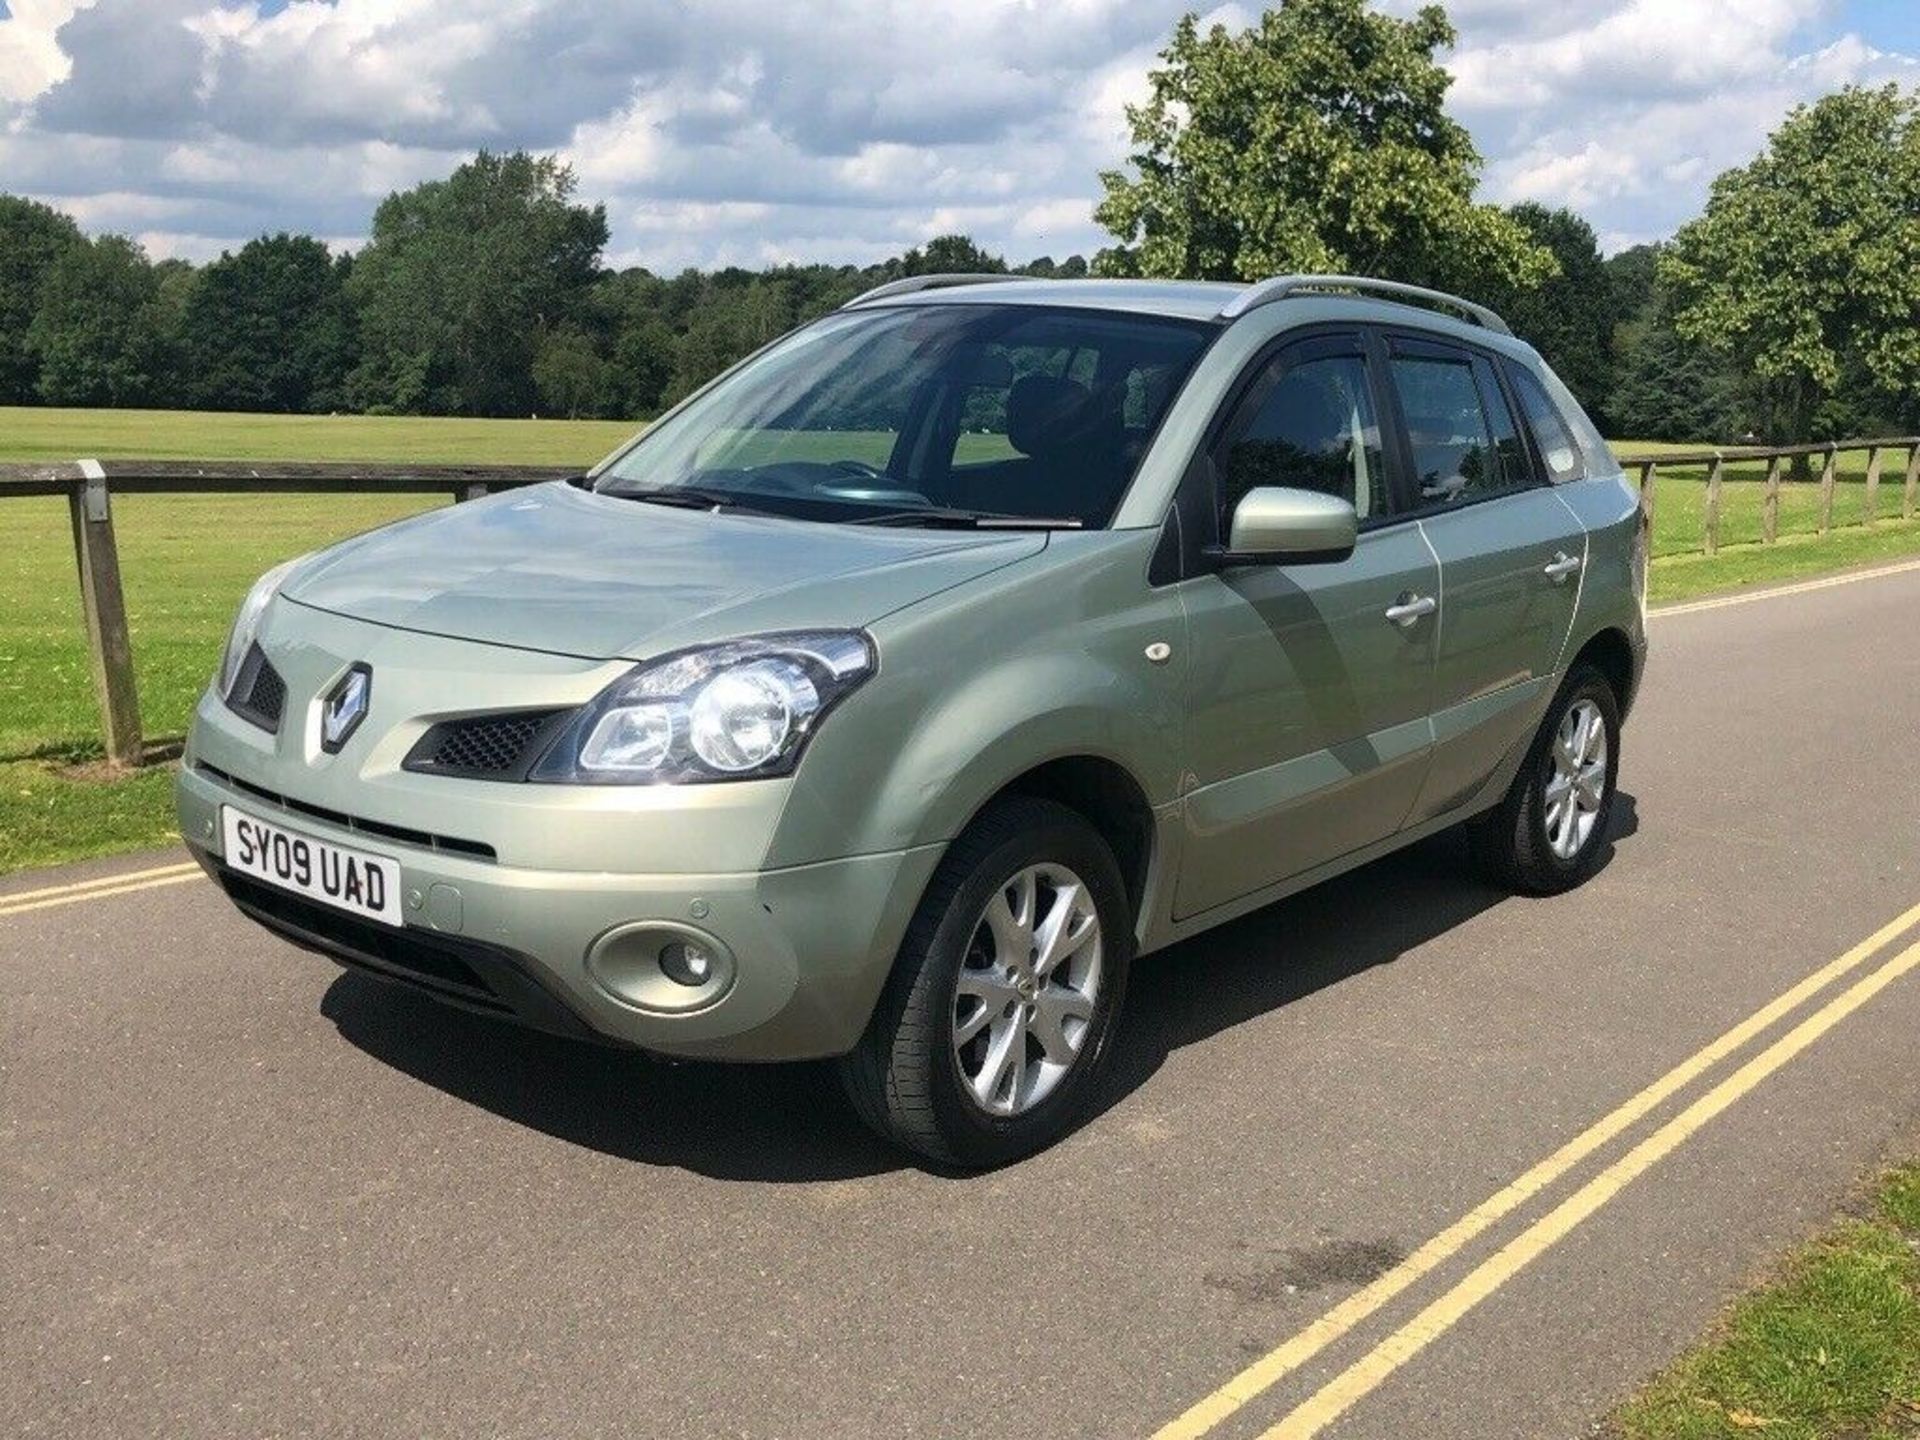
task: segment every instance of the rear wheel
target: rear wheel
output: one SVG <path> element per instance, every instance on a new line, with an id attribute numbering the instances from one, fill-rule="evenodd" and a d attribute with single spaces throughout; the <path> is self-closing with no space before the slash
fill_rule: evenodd
<path id="1" fill-rule="evenodd" d="M 1527 894 L 1557 894 L 1584 882 L 1598 869 L 1604 853 L 1616 788 L 1620 727 L 1618 701 L 1609 682 L 1599 670 L 1583 665 L 1570 674 L 1551 705 L 1518 776 L 1502 804 L 1470 824 L 1477 861 L 1495 882 Z"/>
<path id="2" fill-rule="evenodd" d="M 1016 796 L 993 804 L 948 851 L 911 923 L 890 982 L 859 1045 L 839 1063 L 844 1085 L 862 1117 L 888 1138 L 937 1161 L 977 1167 L 1007 1163 L 1051 1144 L 1084 1117 L 1105 1067 L 1113 1025 L 1123 998 L 1131 952 L 1131 916 L 1117 864 L 1107 843 L 1079 813 L 1052 802 Z"/>

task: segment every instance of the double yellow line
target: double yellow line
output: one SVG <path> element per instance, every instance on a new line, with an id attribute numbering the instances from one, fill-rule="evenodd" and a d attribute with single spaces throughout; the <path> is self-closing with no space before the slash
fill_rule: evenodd
<path id="1" fill-rule="evenodd" d="M 1236 1375 L 1156 1432 L 1153 1440 L 1197 1440 L 1350 1331 L 1510 1213 L 1700 1076 L 1920 923 L 1918 904 L 1718 1037 L 1412 1252 L 1407 1258 Z M 1518 1272 L 1587 1219 L 1631 1182 L 1881 990 L 1920 964 L 1920 943 L 1910 945 L 1811 1014 L 1629 1150 L 1269 1429 L 1261 1440 L 1304 1440 L 1318 1433 Z"/>
<path id="2" fill-rule="evenodd" d="M 0 896 L 0 918 L 188 882 L 203 873 L 197 863 L 183 862 L 79 882 Z"/>

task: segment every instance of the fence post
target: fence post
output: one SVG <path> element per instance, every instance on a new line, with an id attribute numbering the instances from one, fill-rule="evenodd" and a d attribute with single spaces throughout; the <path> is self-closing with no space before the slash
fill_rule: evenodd
<path id="1" fill-rule="evenodd" d="M 1837 451 L 1830 446 L 1828 450 L 1820 481 L 1820 502 L 1818 532 L 1822 537 L 1831 531 L 1837 468 Z"/>
<path id="2" fill-rule="evenodd" d="M 1920 486 L 1920 441 L 1909 447 L 1909 459 L 1905 474 L 1902 515 L 1904 519 L 1913 519 L 1916 503 L 1916 491 Z"/>
<path id="3" fill-rule="evenodd" d="M 1724 461 L 1721 452 L 1716 451 L 1711 465 L 1707 482 L 1704 547 L 1705 555 L 1712 556 L 1717 554 L 1720 539 L 1723 473 Z"/>
<path id="4" fill-rule="evenodd" d="M 1770 459 L 1765 483 L 1763 521 L 1763 543 L 1772 544 L 1777 540 L 1781 473 L 1785 460 L 1784 456 L 1776 455 Z"/>
<path id="5" fill-rule="evenodd" d="M 1646 519 L 1649 542 L 1649 552 L 1652 552 L 1655 512 L 1655 479 L 1657 471 L 1657 462 L 1649 460 L 1642 464 L 1640 480 L 1640 491 L 1641 507 Z"/>
<path id="6" fill-rule="evenodd" d="M 94 683 L 101 708 L 106 755 L 110 766 L 121 767 L 138 763 L 142 754 L 141 724 L 129 632 L 111 514 L 110 494 L 104 472 L 97 460 L 78 461 L 82 478 L 69 488 L 69 504 Z"/>
<path id="7" fill-rule="evenodd" d="M 1869 455 L 1864 494 L 1864 524 L 1871 527 L 1877 519 L 1878 493 L 1881 478 L 1882 458 L 1881 446 L 1869 446 Z"/>

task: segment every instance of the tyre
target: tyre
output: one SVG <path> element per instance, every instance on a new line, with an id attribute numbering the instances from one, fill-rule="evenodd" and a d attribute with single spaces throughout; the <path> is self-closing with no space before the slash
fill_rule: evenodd
<path id="1" fill-rule="evenodd" d="M 910 924 L 887 987 L 858 1046 L 838 1063 L 844 1086 L 864 1121 L 895 1142 L 934 1161 L 978 1169 L 1012 1162 L 1052 1144 L 1086 1115 L 1102 1077 L 1132 958 L 1132 914 L 1117 863 L 1102 836 L 1077 812 L 1050 801 L 1015 796 L 991 804 L 948 850 Z"/>
<path id="2" fill-rule="evenodd" d="M 1604 856 L 1616 789 L 1620 727 L 1618 699 L 1604 674 L 1588 665 L 1572 670 L 1549 708 L 1526 759 L 1503 803 L 1471 823 L 1469 830 L 1479 867 L 1496 883 L 1519 892 L 1538 895 L 1561 893 L 1578 885 L 1595 873 Z"/>

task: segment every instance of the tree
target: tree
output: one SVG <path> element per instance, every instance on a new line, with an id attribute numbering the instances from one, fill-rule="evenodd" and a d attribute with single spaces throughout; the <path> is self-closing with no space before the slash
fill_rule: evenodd
<path id="1" fill-rule="evenodd" d="M 85 241 L 73 219 L 43 204 L 15 196 L 0 194 L 0 404 L 21 404 L 34 398 L 39 365 L 27 335 L 40 302 L 45 277 L 62 256 L 84 247 Z"/>
<path id="2" fill-rule="evenodd" d="M 1611 424 L 1605 408 L 1613 386 L 1613 348 L 1615 327 L 1624 316 L 1593 230 L 1586 221 L 1566 208 L 1553 210 L 1530 202 L 1511 207 L 1507 214 L 1538 245 L 1553 253 L 1559 273 L 1534 286 L 1508 285 L 1486 289 L 1481 296 L 1507 319 L 1516 332 L 1534 345 L 1604 430 Z"/>
<path id="3" fill-rule="evenodd" d="M 1771 439 L 1796 442 L 1811 440 L 1817 414 L 1837 394 L 1850 359 L 1857 358 L 1866 377 L 1896 411 L 1920 394 L 1920 92 L 1905 94 L 1892 85 L 1874 91 L 1851 87 L 1792 111 L 1758 158 L 1715 179 L 1704 215 L 1682 227 L 1659 261 L 1659 277 L 1674 299 L 1673 324 L 1679 337 L 1711 347 L 1753 376 L 1763 424 Z"/>
<path id="4" fill-rule="evenodd" d="M 1194 15 L 1183 17 L 1150 80 L 1150 100 L 1127 108 L 1133 173 L 1106 171 L 1096 219 L 1120 240 L 1095 262 L 1104 273 L 1233 280 L 1300 271 L 1360 273 L 1472 291 L 1492 282 L 1532 285 L 1552 273 L 1552 256 L 1501 210 L 1472 200 L 1480 159 L 1466 131 L 1442 109 L 1450 78 L 1434 57 L 1456 37 L 1442 9 L 1429 5 L 1407 21 L 1373 13 L 1364 0 L 1284 0 L 1250 29 L 1236 34 L 1217 24 L 1202 34 Z"/>
<path id="5" fill-rule="evenodd" d="M 1004 259 L 986 252 L 967 235 L 949 234 L 933 238 L 922 248 L 910 249 L 895 262 L 900 276 L 916 276 L 926 274 L 1005 274 L 1008 268 Z"/>
<path id="6" fill-rule="evenodd" d="M 570 419 L 592 412 L 598 403 L 606 382 L 604 365 L 589 338 L 578 329 L 564 329 L 552 333 L 543 339 L 532 365 L 532 374 L 541 402 L 548 410 L 562 412 Z"/>
<path id="7" fill-rule="evenodd" d="M 376 210 L 370 243 L 358 259 L 347 286 L 360 314 L 362 357 L 351 386 L 362 403 L 389 409 L 471 414 L 525 414 L 536 404 L 532 363 L 544 336 L 579 317 L 608 235 L 604 207 L 573 204 L 575 181 L 571 169 L 551 157 L 483 152 L 448 177 L 391 195 Z"/>
<path id="8" fill-rule="evenodd" d="M 62 253 L 43 279 L 39 306 L 28 331 L 28 346 L 38 363 L 37 393 L 46 403 L 73 406 L 127 406 L 157 403 L 175 364 L 168 345 L 169 327 L 159 279 L 138 244 L 122 236 L 106 235 Z"/>
<path id="9" fill-rule="evenodd" d="M 343 288 L 349 265 L 332 257 L 324 243 L 310 236 L 281 234 L 249 241 L 237 254 L 225 254 L 204 268 L 186 307 L 183 323 L 191 402 L 201 408 L 285 412 L 336 408 L 352 356 L 354 322 Z"/>

